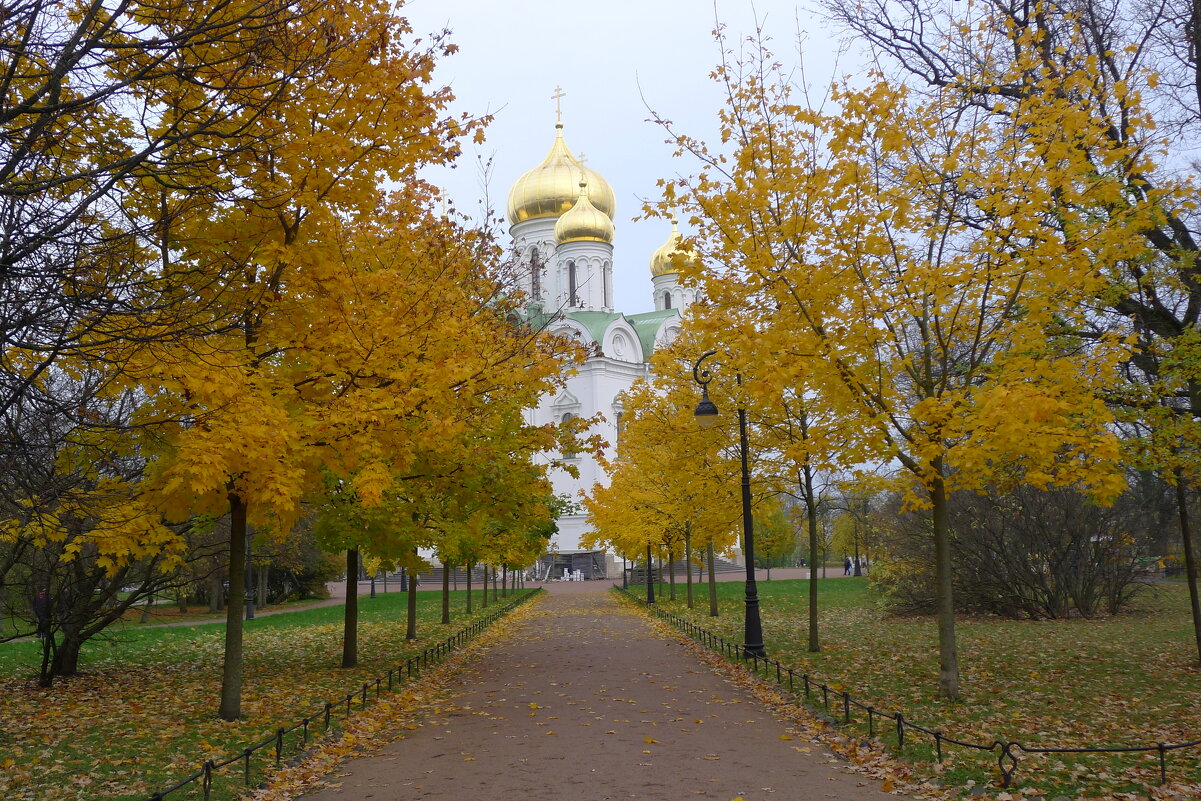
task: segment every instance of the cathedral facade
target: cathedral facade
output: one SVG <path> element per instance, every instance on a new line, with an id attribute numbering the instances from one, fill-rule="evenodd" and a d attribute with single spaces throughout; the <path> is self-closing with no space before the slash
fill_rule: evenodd
<path id="1" fill-rule="evenodd" d="M 680 236 L 674 222 L 668 240 L 650 256 L 650 282 L 654 311 L 627 315 L 613 308 L 613 247 L 616 204 L 613 189 L 602 176 L 582 163 L 565 145 L 562 122 L 556 123 L 554 140 L 546 159 L 516 180 L 508 195 L 507 214 L 513 247 L 521 266 L 522 288 L 529 302 L 529 318 L 552 332 L 575 339 L 593 353 L 557 395 L 545 397 L 529 421 L 539 425 L 579 417 L 600 416 L 601 421 L 590 430 L 609 443 L 606 456 L 611 458 L 619 447 L 623 413 L 621 396 L 637 379 L 648 376 L 650 353 L 672 341 L 679 329 L 682 313 L 696 298 L 694 289 L 680 286 L 671 255 L 679 253 Z M 579 551 L 582 537 L 591 529 L 579 501 L 595 484 L 608 482 L 598 462 L 588 453 L 555 455 L 579 469 L 578 479 L 560 470 L 552 473 L 555 493 L 569 498 L 575 507 L 558 520 L 559 532 L 551 548 L 561 554 Z"/>

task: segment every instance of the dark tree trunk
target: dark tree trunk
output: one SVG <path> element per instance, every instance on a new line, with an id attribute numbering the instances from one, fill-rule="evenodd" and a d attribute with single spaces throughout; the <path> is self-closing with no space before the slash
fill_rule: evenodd
<path id="1" fill-rule="evenodd" d="M 233 721 L 240 718 L 240 707 L 243 661 L 243 614 L 245 606 L 245 578 L 247 534 L 247 504 L 238 494 L 231 492 L 229 496 L 231 521 L 231 532 L 229 557 L 229 595 L 227 604 L 225 642 L 219 714 L 222 720 Z"/>
<path id="2" fill-rule="evenodd" d="M 685 527 L 685 562 L 687 575 L 686 580 L 686 596 L 687 608 L 691 610 L 694 608 L 693 581 L 692 566 L 693 568 L 691 541 L 691 522 L 686 520 Z"/>
<path id="3" fill-rule="evenodd" d="M 441 623 L 445 625 L 451 623 L 450 608 L 450 574 L 453 569 L 449 562 L 443 561 L 442 600 L 442 608 Z"/>
<path id="4" fill-rule="evenodd" d="M 938 633 L 939 641 L 939 692 L 942 697 L 957 701 L 960 697 L 953 584 L 954 579 L 949 528 L 947 514 L 947 499 L 944 482 L 941 476 L 941 460 L 935 460 L 933 467 L 938 472 L 930 490 L 935 547 Z"/>
<path id="5" fill-rule="evenodd" d="M 348 549 L 346 553 L 346 598 L 344 610 L 344 626 L 342 668 L 350 668 L 357 666 L 358 583 L 359 569 L 358 549 Z"/>
<path id="6" fill-rule="evenodd" d="M 812 470 L 806 465 L 804 472 L 804 483 L 803 492 L 805 499 L 810 559 L 808 598 L 808 652 L 820 652 L 819 621 L 819 533 L 817 500 L 813 491 Z"/>
<path id="7" fill-rule="evenodd" d="M 489 606 L 488 591 L 489 569 L 487 564 L 483 565 L 482 597 L 481 608 L 485 609 Z"/>
<path id="8" fill-rule="evenodd" d="M 473 612 L 472 582 L 474 565 L 469 562 L 466 567 L 466 612 L 469 617 Z"/>
<path id="9" fill-rule="evenodd" d="M 706 554 L 708 565 L 709 614 L 709 616 L 715 617 L 719 616 L 715 572 L 715 556 L 712 542 L 707 544 Z"/>
<path id="10" fill-rule="evenodd" d="M 270 567 L 266 564 L 262 564 L 259 568 L 258 574 L 257 595 L 257 605 L 260 610 L 267 608 L 270 571 Z"/>
<path id="11" fill-rule="evenodd" d="M 410 571 L 409 577 L 407 595 L 407 622 L 406 639 L 413 640 L 417 638 L 417 586 L 416 575 Z"/>
<path id="12" fill-rule="evenodd" d="M 210 589 L 209 612 L 216 613 L 222 611 L 224 598 L 224 582 L 221 570 L 215 570 L 209 581 Z"/>
<path id="13" fill-rule="evenodd" d="M 1198 591 L 1198 570 L 1191 532 L 1191 523 L 1188 512 L 1187 488 L 1182 470 L 1178 467 L 1175 471 L 1176 485 L 1176 498 L 1178 510 L 1187 582 L 1189 590 L 1195 640 L 1198 653 L 1198 659 L 1201 660 L 1201 598 Z"/>
<path id="14" fill-rule="evenodd" d="M 84 641 L 77 633 L 65 632 L 64 638 L 53 650 L 52 668 L 53 675 L 63 677 L 75 676 L 78 672 L 79 659 Z"/>

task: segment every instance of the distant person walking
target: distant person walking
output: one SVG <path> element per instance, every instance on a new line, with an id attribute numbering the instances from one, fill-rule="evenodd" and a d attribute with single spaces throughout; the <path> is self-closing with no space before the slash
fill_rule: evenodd
<path id="1" fill-rule="evenodd" d="M 852 559 L 848 556 L 844 558 L 844 576 L 850 576 L 852 572 Z"/>
<path id="2" fill-rule="evenodd" d="M 50 601 L 49 595 L 47 589 L 42 589 L 36 595 L 33 602 L 33 610 L 37 626 L 37 638 L 44 639 L 49 633 L 49 623 Z"/>

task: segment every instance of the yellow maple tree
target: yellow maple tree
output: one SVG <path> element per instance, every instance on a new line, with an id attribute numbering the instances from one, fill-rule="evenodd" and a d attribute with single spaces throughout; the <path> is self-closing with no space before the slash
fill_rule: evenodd
<path id="1" fill-rule="evenodd" d="M 959 679 L 946 505 L 950 492 L 989 485 L 1074 483 L 1106 498 L 1120 488 L 1117 444 L 1098 390 L 1116 380 L 1116 367 L 1128 350 L 1122 336 L 1102 334 L 1086 348 L 1071 347 L 1061 334 L 1088 325 L 1088 303 L 1105 285 L 1098 265 L 1138 256 L 1142 247 L 1129 234 L 1146 220 L 1139 211 L 1119 212 L 1099 226 L 1082 209 L 1117 192 L 1113 181 L 1077 155 L 1082 149 L 1114 147 L 1097 122 L 1055 93 L 1034 94 L 1008 117 L 993 119 L 952 90 L 921 98 L 877 75 L 865 88 L 834 87 L 836 113 L 812 111 L 799 104 L 768 53 L 760 51 L 741 64 L 726 64 L 715 73 L 728 89 L 729 104 L 720 113 L 722 149 L 679 135 L 680 152 L 700 160 L 697 175 L 666 183 L 663 208 L 691 219 L 705 266 L 685 270 L 684 279 L 701 285 L 712 312 L 694 318 L 701 335 L 730 349 L 739 364 L 753 365 L 756 377 L 744 390 L 769 405 L 790 391 L 848 432 L 848 461 L 896 460 L 910 503 L 932 509 L 936 547 L 941 694 L 958 698 Z M 1049 214 L 1064 218 L 1068 231 L 1089 224 L 1087 242 L 1040 224 Z"/>

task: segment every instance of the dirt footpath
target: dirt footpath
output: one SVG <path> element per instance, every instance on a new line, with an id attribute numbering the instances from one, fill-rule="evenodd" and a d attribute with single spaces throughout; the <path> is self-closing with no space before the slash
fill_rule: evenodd
<path id="1" fill-rule="evenodd" d="M 464 801 L 486 798 L 517 798 L 527 801 L 604 801 L 610 799 L 651 799 L 671 801 L 693 797 L 745 801 L 798 801 L 837 799 L 852 801 L 896 801 L 862 776 L 841 772 L 838 760 L 770 714 L 746 693 L 697 660 L 681 642 L 655 632 L 647 618 L 612 599 L 604 582 L 571 582 L 550 586 L 547 596 L 509 625 L 508 637 L 472 658 L 458 678 L 462 685 L 441 713 L 374 755 L 349 762 L 327 780 L 331 786 L 304 796 L 311 801 L 362 799 Z"/>

